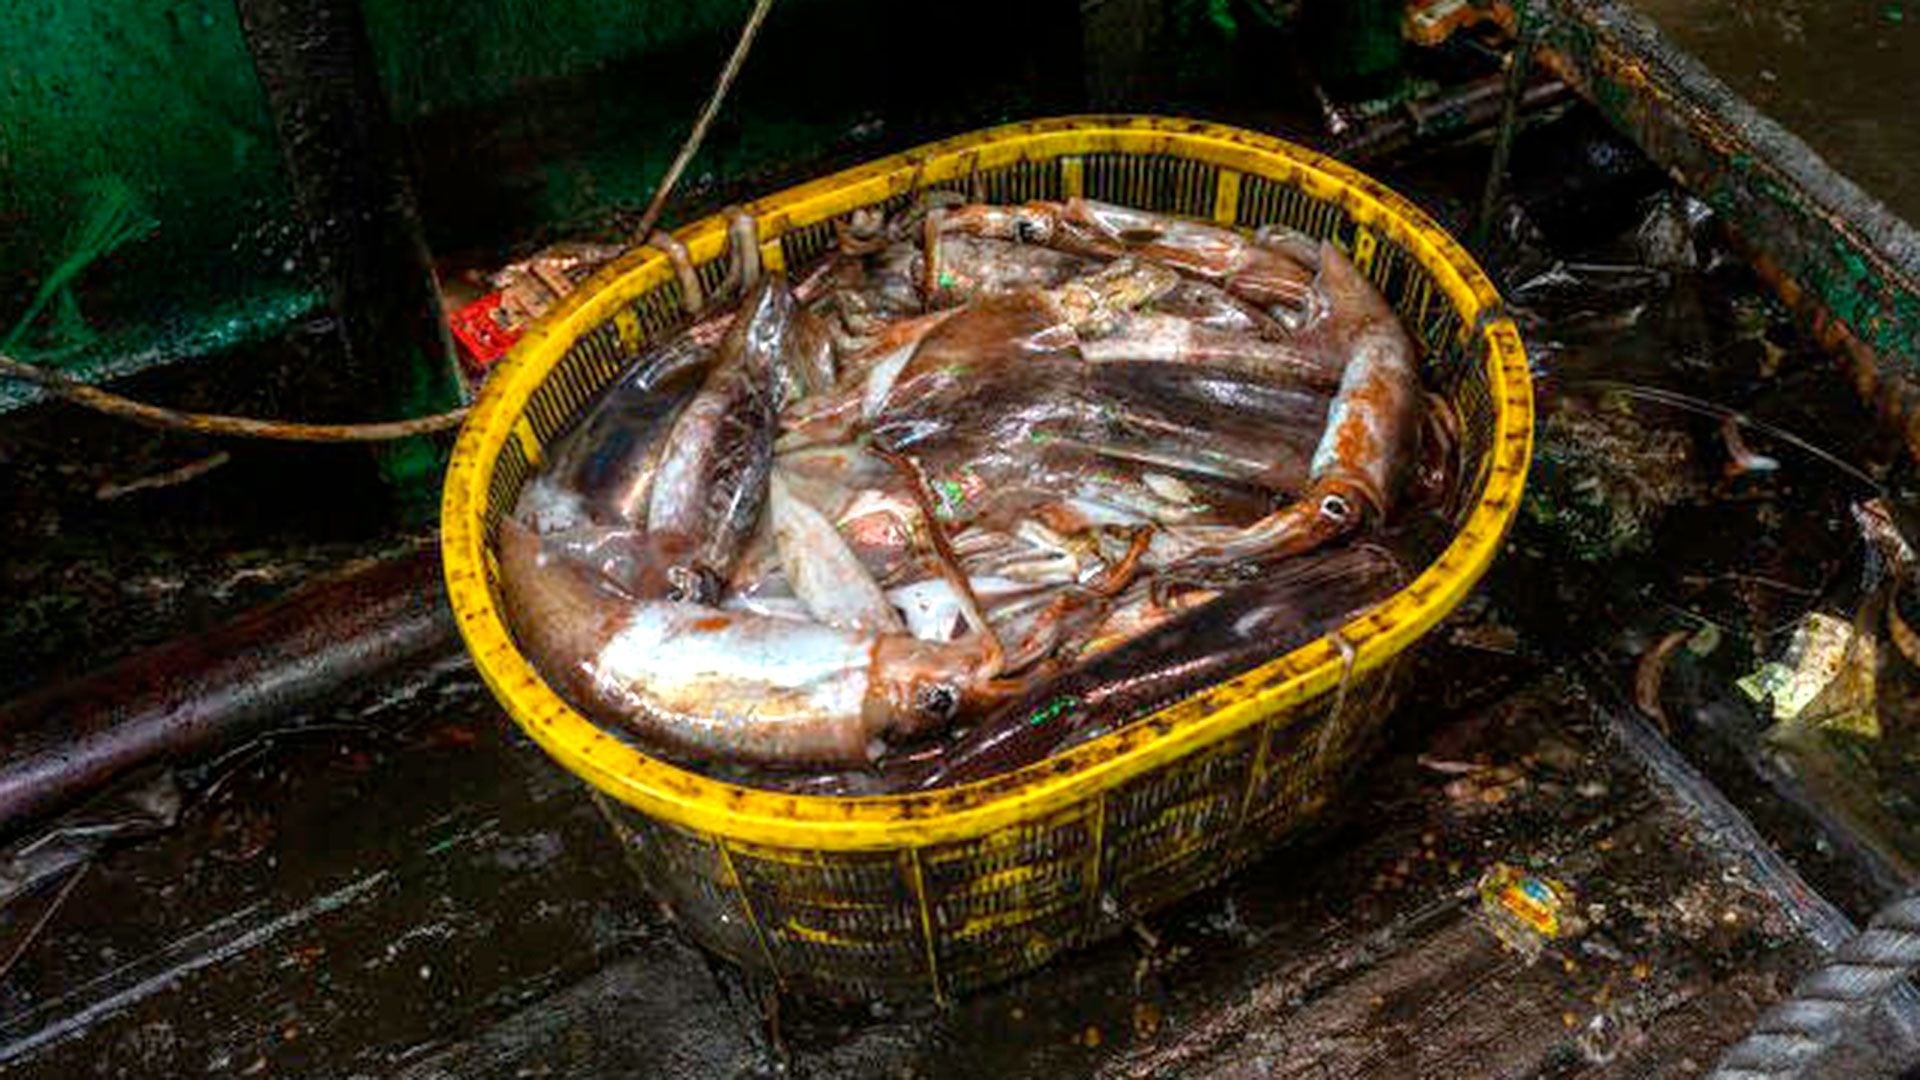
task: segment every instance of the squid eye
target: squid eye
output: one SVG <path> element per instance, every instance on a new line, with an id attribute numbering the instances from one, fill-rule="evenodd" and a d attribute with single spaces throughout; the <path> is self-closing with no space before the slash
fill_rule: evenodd
<path id="1" fill-rule="evenodd" d="M 915 691 L 914 706 L 917 713 L 937 721 L 951 720 L 959 708 L 959 695 L 953 686 L 942 683 L 920 685 Z"/>
<path id="2" fill-rule="evenodd" d="M 703 567 L 678 565 L 667 570 L 667 598 L 673 602 L 711 605 L 717 601 L 722 590 L 722 583 L 715 574 Z"/>
<path id="3" fill-rule="evenodd" d="M 1353 508 L 1346 498 L 1337 494 L 1329 494 L 1324 497 L 1320 505 L 1320 514 L 1330 522 L 1336 525 L 1345 525 L 1353 516 Z"/>

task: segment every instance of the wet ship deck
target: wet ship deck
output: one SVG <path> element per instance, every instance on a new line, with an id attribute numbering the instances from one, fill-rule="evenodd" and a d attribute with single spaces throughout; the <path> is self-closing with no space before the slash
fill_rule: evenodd
<path id="1" fill-rule="evenodd" d="M 1171 910 L 1145 918 L 1131 937 L 1059 959 L 1040 974 L 948 1009 L 833 1007 L 775 998 L 690 946 L 637 889 L 586 792 L 513 731 L 464 663 L 451 660 L 339 705 L 311 727 L 228 766 L 226 779 L 164 838 L 121 850 L 91 868 L 0 988 L 0 1073 L 25 1076 L 98 1073 L 467 1076 L 581 1075 L 1042 1076 L 1087 1072 L 1116 1076 L 1680 1075 L 1703 1068 L 1815 960 L 1822 924 L 1803 889 L 1766 872 L 1749 841 L 1714 825 L 1619 740 L 1641 721 L 1612 719 L 1572 681 L 1497 652 L 1499 628 L 1469 625 L 1431 651 L 1396 737 L 1361 787 L 1345 824 Z M 1530 867 L 1569 885 L 1584 931 L 1548 941 L 1534 959 L 1496 939 L 1473 885 L 1495 861 Z M 1885 1026 L 1830 1060 L 1826 1076 L 1892 1075 L 1914 1052 Z M 17 940 L 50 896 L 13 909 L 6 940 Z"/>
<path id="2" fill-rule="evenodd" d="M 311 717 L 288 717 L 288 732 L 211 769 L 215 781 L 168 834 L 114 852 L 86 870 L 56 911 L 58 884 L 0 912 L 0 961 L 26 943 L 0 984 L 0 1075 L 514 1075 L 1107 1076 L 1681 1075 L 1702 1070 L 1831 945 L 1837 927 L 1797 879 L 1769 874 L 1750 838 L 1703 817 L 1670 771 L 1656 781 L 1622 736 L 1642 722 L 1609 714 L 1563 676 L 1484 646 L 1506 640 L 1497 628 L 1465 623 L 1428 651 L 1426 676 L 1398 715 L 1396 737 L 1357 787 L 1343 827 L 1272 857 L 1175 909 L 1147 917 L 1133 936 L 1060 958 L 1039 974 L 945 1010 L 839 1008 L 773 998 L 692 947 L 638 889 L 586 793 L 516 733 L 464 662 L 413 671 Z M 1473 884 L 1496 861 L 1526 865 L 1568 883 L 1589 926 L 1528 960 L 1491 933 Z M 165 598 L 112 623 L 74 616 L 82 636 L 51 634 L 20 604 L 16 683 L 54 675 L 51 654 L 82 667 L 180 621 Z M 68 514 L 61 531 L 80 547 L 66 592 L 110 590 L 86 574 L 95 547 L 124 549 L 162 518 L 187 535 L 173 548 L 198 553 L 212 543 L 192 530 L 215 515 L 195 503 L 136 519 L 104 541 L 99 510 Z M 1898 1075 L 1918 1046 L 1884 1022 L 1827 1061 L 1824 1076 Z M 1443 763 L 1476 762 L 1516 769 L 1519 782 L 1466 778 Z M 18 454 L 13 483 L 44 501 L 52 468 L 29 473 Z M 1648 5 L 1718 68 L 1707 42 L 1687 38 L 1677 4 Z M 51 529 L 23 496 L 16 531 Z M 196 563 L 173 576 L 212 577 Z"/>

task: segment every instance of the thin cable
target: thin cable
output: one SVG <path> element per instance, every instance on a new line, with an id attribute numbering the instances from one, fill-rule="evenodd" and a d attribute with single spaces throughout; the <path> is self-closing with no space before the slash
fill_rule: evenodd
<path id="1" fill-rule="evenodd" d="M 1886 487 L 1858 467 L 1789 431 L 1718 403 L 1669 389 L 1607 379 L 1578 379 L 1569 381 L 1568 385 L 1606 390 L 1733 423 L 1784 442 L 1832 466 L 1876 492 L 1886 494 Z"/>
<path id="2" fill-rule="evenodd" d="M 65 904 L 68 898 L 91 866 L 91 862 L 81 862 L 7 957 L 0 964 L 0 981 L 12 972 L 14 967 Z"/>
<path id="3" fill-rule="evenodd" d="M 773 0 L 757 0 L 730 57 L 694 126 L 645 209 L 639 225 L 632 233 L 637 242 L 644 242 L 653 232 L 669 196 L 703 141 L 710 126 L 745 60 L 753 41 L 773 4 Z"/>

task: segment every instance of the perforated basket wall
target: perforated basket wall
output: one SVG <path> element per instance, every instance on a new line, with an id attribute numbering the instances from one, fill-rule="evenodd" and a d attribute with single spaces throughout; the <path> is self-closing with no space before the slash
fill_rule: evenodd
<path id="1" fill-rule="evenodd" d="M 944 141 L 752 202 L 764 264 L 796 275 L 833 243 L 832 220 L 866 206 L 898 207 L 930 187 L 1000 203 L 1078 195 L 1250 227 L 1281 223 L 1339 244 L 1383 291 L 1424 346 L 1429 384 L 1454 400 L 1464 421 L 1466 471 L 1451 541 L 1411 584 L 1363 617 L 1323 638 L 1070 753 L 982 783 L 912 796 L 841 799 L 779 795 L 709 780 L 650 757 L 582 717 L 551 691 L 516 648 L 498 603 L 494 529 L 548 446 L 638 351 L 684 324 L 679 288 L 663 254 L 643 247 L 612 264 L 540 321 L 493 376 L 462 433 L 446 481 L 442 529 L 447 578 L 460 626 L 480 671 L 515 721 L 556 760 L 596 788 L 648 884 L 702 943 L 795 989 L 839 996 L 946 998 L 1022 972 L 1222 877 L 1301 826 L 1335 798 L 1389 709 L 1402 653 L 1461 600 L 1493 558 L 1516 509 L 1531 446 L 1532 406 L 1524 351 L 1491 286 L 1463 249 L 1411 204 L 1339 163 L 1271 138 L 1208 124 L 1167 119 L 1095 117 L 1032 122 Z M 709 287 L 722 277 L 726 227 L 717 217 L 678 230 Z"/>

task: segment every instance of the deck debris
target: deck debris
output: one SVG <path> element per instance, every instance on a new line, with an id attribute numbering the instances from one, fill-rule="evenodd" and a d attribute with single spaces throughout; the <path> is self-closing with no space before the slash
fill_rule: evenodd
<path id="1" fill-rule="evenodd" d="M 1774 725 L 1768 736 L 1778 738 L 1812 728 L 1844 731 L 1877 740 L 1882 732 L 1875 709 L 1875 677 L 1878 654 L 1877 642 L 1844 619 L 1816 610 L 1803 617 L 1782 660 L 1768 663 L 1736 683 L 1755 703 L 1770 703 Z"/>
<path id="2" fill-rule="evenodd" d="M 1448 782 L 1443 790 L 1455 813 L 1468 814 L 1479 812 L 1503 803 L 1525 792 L 1530 786 L 1529 778 L 1520 767 L 1513 765 L 1472 764 L 1437 760 L 1422 756 L 1422 766 L 1442 772 L 1457 774 L 1458 778 Z"/>
<path id="3" fill-rule="evenodd" d="M 22 895 L 92 859 L 110 844 L 151 836 L 174 827 L 184 803 L 180 786 L 171 768 L 159 767 L 142 773 L 51 822 L 39 830 L 19 838 L 0 852 L 0 908 Z"/>
<path id="4" fill-rule="evenodd" d="M 1562 882 L 1497 861 L 1484 872 L 1476 886 L 1481 899 L 1480 910 L 1483 923 L 1505 945 L 1525 957 L 1529 965 L 1537 960 L 1548 942 L 1576 935 L 1584 928 L 1584 920 L 1577 914 L 1573 891 Z"/>
<path id="5" fill-rule="evenodd" d="M 1673 651 L 1693 636 L 1689 631 L 1675 630 L 1664 636 L 1660 641 L 1643 653 L 1636 667 L 1634 682 L 1634 695 L 1636 706 L 1665 732 L 1670 733 L 1671 727 L 1660 699 L 1660 692 L 1667 660 Z"/>

